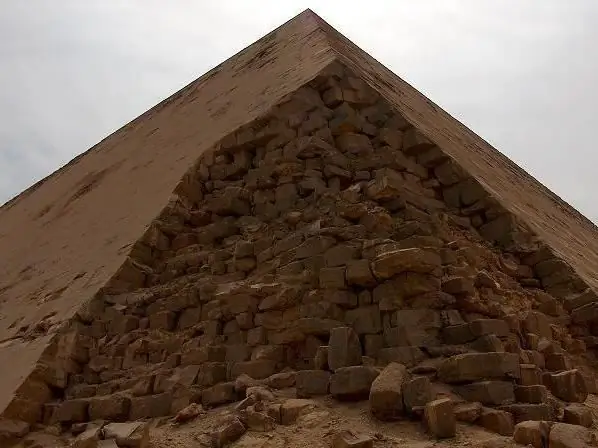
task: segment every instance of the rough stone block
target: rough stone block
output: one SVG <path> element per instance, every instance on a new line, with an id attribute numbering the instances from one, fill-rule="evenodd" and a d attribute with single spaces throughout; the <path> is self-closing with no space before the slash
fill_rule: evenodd
<path id="1" fill-rule="evenodd" d="M 404 189 L 403 185 L 404 181 L 401 174 L 390 168 L 385 168 L 376 171 L 375 177 L 367 185 L 366 191 L 367 197 L 376 201 L 388 201 L 399 197 Z"/>
<path id="2" fill-rule="evenodd" d="M 188 387 L 194 383 L 202 387 L 207 387 L 212 386 L 219 382 L 227 380 L 227 366 L 225 363 L 217 362 L 206 362 L 199 366 L 194 366 L 200 368 L 196 370 L 197 374 L 193 382 L 190 383 L 186 381 L 185 383 Z"/>
<path id="3" fill-rule="evenodd" d="M 512 242 L 513 233 L 516 227 L 513 217 L 507 214 L 502 214 L 491 220 L 479 227 L 478 231 L 483 238 L 504 247 Z"/>
<path id="4" fill-rule="evenodd" d="M 238 397 L 235 388 L 235 383 L 229 382 L 231 383 L 221 383 L 204 390 L 202 394 L 202 405 L 205 407 L 213 407 L 236 401 Z"/>
<path id="5" fill-rule="evenodd" d="M 254 379 L 264 379 L 275 373 L 276 369 L 276 361 L 264 359 L 265 360 L 256 360 L 234 363 L 230 369 L 230 379 L 233 379 L 244 373 Z"/>
<path id="6" fill-rule="evenodd" d="M 181 314 L 178 321 L 178 330 L 184 330 L 190 328 L 195 325 L 201 321 L 201 307 L 195 307 L 189 308 L 184 310 Z"/>
<path id="7" fill-rule="evenodd" d="M 442 265 L 442 260 L 438 253 L 428 249 L 414 248 L 407 249 L 401 249 L 382 253 L 375 258 L 371 264 L 372 271 L 376 278 L 383 280 L 388 279 L 403 272 L 430 274 Z"/>
<path id="8" fill-rule="evenodd" d="M 374 358 L 378 358 L 378 354 L 380 350 L 384 347 L 384 340 L 383 335 L 377 334 L 367 334 L 364 338 L 364 352 L 366 356 Z"/>
<path id="9" fill-rule="evenodd" d="M 297 371 L 295 375 L 295 381 L 297 398 L 308 398 L 313 396 L 324 395 L 328 394 L 331 374 L 329 372 L 322 370 L 304 370 L 300 371 Z"/>
<path id="10" fill-rule="evenodd" d="M 100 420 L 121 421 L 126 420 L 129 415 L 130 405 L 130 399 L 125 396 L 117 394 L 108 396 L 94 397 L 89 399 L 89 406 L 88 411 L 90 420 Z"/>
<path id="11" fill-rule="evenodd" d="M 404 365 L 396 363 L 392 363 L 383 369 L 379 376 L 374 380 L 371 386 L 369 398 L 370 409 L 373 415 L 380 420 L 386 421 L 397 420 L 404 414 L 403 389 L 403 385 L 406 381 L 408 377 L 407 369 Z"/>
<path id="12" fill-rule="evenodd" d="M 475 291 L 474 281 L 472 278 L 457 276 L 455 276 L 444 280 L 443 279 L 441 287 L 443 291 L 449 294 L 458 295 L 472 295 Z"/>
<path id="13" fill-rule="evenodd" d="M 276 421 L 275 419 L 263 412 L 256 411 L 253 406 L 249 406 L 248 408 L 239 412 L 241 420 L 246 427 L 250 430 L 257 432 L 268 432 L 274 430 Z"/>
<path id="14" fill-rule="evenodd" d="M 533 364 L 537 366 L 541 369 L 545 369 L 545 359 L 543 355 L 539 351 L 533 350 L 521 350 L 520 357 L 522 364 Z"/>
<path id="15" fill-rule="evenodd" d="M 526 316 L 522 323 L 522 329 L 527 333 L 533 333 L 537 335 L 541 338 L 552 339 L 552 330 L 550 326 L 550 319 L 544 314 L 540 312 L 536 311 L 529 311 Z"/>
<path id="16" fill-rule="evenodd" d="M 564 412 L 563 418 L 563 422 L 566 423 L 583 426 L 588 428 L 592 426 L 593 422 L 593 415 L 591 409 L 581 404 L 576 403 L 572 403 L 565 407 Z"/>
<path id="17" fill-rule="evenodd" d="M 417 408 L 420 408 L 424 406 L 432 400 L 432 390 L 430 380 L 428 377 L 423 376 L 410 379 L 403 383 L 403 401 L 406 412 L 410 414 Z"/>
<path id="18" fill-rule="evenodd" d="M 61 402 L 54 411 L 52 417 L 52 421 L 61 423 L 78 422 L 84 422 L 88 420 L 88 416 L 89 400 L 85 399 L 75 399 Z"/>
<path id="19" fill-rule="evenodd" d="M 348 132 L 339 135 L 335 140 L 336 146 L 340 151 L 352 154 L 368 154 L 373 152 L 373 148 L 372 144 L 370 140 L 366 135 Z"/>
<path id="20" fill-rule="evenodd" d="M 378 370 L 372 367 L 364 366 L 350 366 L 337 369 L 330 379 L 330 394 L 338 400 L 347 401 L 356 401 L 366 399 L 369 395 L 372 382 L 376 379 L 379 374 Z"/>
<path id="21" fill-rule="evenodd" d="M 160 311 L 156 313 L 149 316 L 149 323 L 150 329 L 155 330 L 163 330 L 170 331 L 174 329 L 176 322 L 176 314 L 170 311 L 164 310 L 166 311 Z"/>
<path id="22" fill-rule="evenodd" d="M 493 334 L 499 337 L 507 337 L 510 331 L 509 325 L 506 321 L 498 319 L 479 319 L 471 322 L 469 324 L 472 334 L 476 337 Z"/>
<path id="23" fill-rule="evenodd" d="M 501 340 L 497 336 L 493 334 L 488 334 L 480 337 L 475 340 L 467 345 L 470 349 L 475 351 L 482 352 L 505 352 L 505 346 Z"/>
<path id="24" fill-rule="evenodd" d="M 304 242 L 294 249 L 295 251 L 295 256 L 294 258 L 298 260 L 303 259 L 314 257 L 323 253 L 331 247 L 336 243 L 335 239 L 331 237 L 321 236 L 314 236 L 304 241 Z"/>
<path id="25" fill-rule="evenodd" d="M 324 254 L 324 262 L 328 268 L 329 267 L 344 266 L 353 261 L 359 261 L 354 259 L 359 258 L 359 247 L 354 244 L 342 243 L 330 248 Z"/>
<path id="26" fill-rule="evenodd" d="M 380 312 L 378 306 L 373 305 L 371 306 L 364 306 L 351 310 L 347 310 L 345 314 L 345 321 L 358 335 L 369 334 L 379 334 L 382 330 L 382 325 Z"/>
<path id="27" fill-rule="evenodd" d="M 586 400 L 588 393 L 583 376 L 581 374 L 577 369 L 567 371 L 550 375 L 548 377 L 549 386 L 550 390 L 555 397 L 568 402 L 578 402 L 582 403 Z"/>
<path id="28" fill-rule="evenodd" d="M 350 285 L 365 287 L 370 287 L 375 285 L 376 281 L 371 270 L 369 261 L 364 259 L 359 260 L 351 260 L 347 261 L 346 275 L 347 283 Z"/>
<path id="29" fill-rule="evenodd" d="M 479 403 L 471 403 L 463 402 L 455 404 L 455 415 L 457 420 L 463 422 L 472 423 L 476 421 L 480 416 L 482 412 L 483 406 Z"/>
<path id="30" fill-rule="evenodd" d="M 82 433 L 78 434 L 74 441 L 72 443 L 72 448 L 97 448 L 101 442 L 102 427 L 99 425 L 86 425 L 86 427 Z M 111 442 L 115 442 L 113 439 Z"/>
<path id="31" fill-rule="evenodd" d="M 332 448 L 374 448 L 374 441 L 372 437 L 357 433 L 349 430 L 346 430 L 336 434 L 333 438 Z"/>
<path id="32" fill-rule="evenodd" d="M 134 396 L 138 396 L 151 395 L 153 392 L 153 388 L 155 380 L 155 375 L 147 375 L 142 377 L 136 382 L 131 391 Z"/>
<path id="33" fill-rule="evenodd" d="M 419 347 L 414 347 L 408 346 L 406 347 L 393 347 L 380 349 L 377 354 L 377 358 L 380 363 L 384 365 L 395 362 L 403 364 L 409 367 L 413 367 L 425 359 L 427 357 Z"/>
<path id="34" fill-rule="evenodd" d="M 591 303 L 598 302 L 598 297 L 595 292 L 588 288 L 587 290 L 579 294 L 566 298 L 563 303 L 565 310 L 569 312 L 581 307 L 587 305 Z"/>
<path id="35" fill-rule="evenodd" d="M 511 413 L 513 416 L 516 423 L 530 420 L 539 421 L 550 420 L 550 407 L 546 404 L 515 403 L 514 404 L 504 405 L 500 407 L 500 409 Z"/>
<path id="36" fill-rule="evenodd" d="M 468 401 L 479 402 L 485 405 L 501 405 L 515 402 L 515 397 L 513 385 L 511 382 L 503 381 L 483 381 L 455 387 L 455 391 Z"/>
<path id="37" fill-rule="evenodd" d="M 172 394 L 166 392 L 161 394 L 138 397 L 131 398 L 129 414 L 129 420 L 136 420 L 144 418 L 152 418 L 170 415 L 171 407 L 173 401 Z"/>
<path id="38" fill-rule="evenodd" d="M 548 394 L 546 387 L 543 385 L 531 385 L 527 386 L 515 386 L 515 397 L 518 402 L 527 403 L 536 403 L 534 404 L 546 403 Z"/>
<path id="39" fill-rule="evenodd" d="M 345 266 L 338 266 L 340 267 L 321 268 L 319 274 L 319 284 L 321 288 L 328 289 L 342 289 L 346 287 L 345 280 Z"/>
<path id="40" fill-rule="evenodd" d="M 335 370 L 343 367 L 352 366 L 356 366 L 361 364 L 362 350 L 359 338 L 353 329 L 349 327 L 339 327 L 331 330 L 328 348 L 328 365 L 331 370 Z"/>
<path id="41" fill-rule="evenodd" d="M 430 140 L 414 128 L 410 128 L 404 132 L 403 139 L 403 150 L 406 154 L 411 155 L 418 155 L 425 152 L 429 150 L 435 146 Z"/>
<path id="42" fill-rule="evenodd" d="M 381 311 L 390 311 L 402 309 L 405 305 L 405 299 L 419 296 L 424 298 L 427 293 L 435 301 L 442 296 L 439 295 L 440 279 L 436 276 L 432 274 L 425 274 L 409 272 L 405 272 L 398 275 L 394 278 L 379 285 L 373 290 L 373 299 L 374 303 L 378 303 Z"/>
<path id="43" fill-rule="evenodd" d="M 312 411 L 317 407 L 314 401 L 305 399 L 288 399 L 281 405 L 280 410 L 280 420 L 282 425 L 289 425 L 294 423 L 300 416 L 308 413 Z"/>
<path id="44" fill-rule="evenodd" d="M 251 360 L 271 360 L 279 362 L 283 362 L 285 355 L 285 350 L 283 346 L 279 345 L 263 345 L 253 348 L 251 356 Z"/>
<path id="45" fill-rule="evenodd" d="M 434 170 L 434 174 L 439 181 L 442 185 L 447 186 L 453 185 L 464 179 L 466 175 L 459 165 L 457 165 L 453 160 L 449 160 L 444 163 L 435 167 Z"/>
<path id="46" fill-rule="evenodd" d="M 455 436 L 456 432 L 456 419 L 454 411 L 454 403 L 448 398 L 437 399 L 426 404 L 424 414 L 425 423 L 428 430 L 432 435 L 438 438 L 450 438 Z"/>
<path id="47" fill-rule="evenodd" d="M 220 426 L 215 430 L 210 433 L 211 444 L 212 448 L 223 448 L 239 439 L 246 432 L 246 428 L 240 420 L 236 416 Z"/>
<path id="48" fill-rule="evenodd" d="M 136 448 L 149 448 L 149 424 L 142 422 L 128 422 L 126 423 L 111 423 L 103 427 L 104 435 L 105 439 L 115 439 L 119 447 Z"/>
<path id="49" fill-rule="evenodd" d="M 550 429 L 550 425 L 548 422 L 538 421 L 523 421 L 514 426 L 513 438 L 516 443 L 527 446 L 531 446 L 534 448 L 543 448 L 548 446 L 548 436 Z"/>
<path id="50" fill-rule="evenodd" d="M 518 384 L 525 386 L 529 386 L 543 384 L 542 377 L 542 373 L 540 369 L 536 365 L 530 364 L 520 364 L 520 377 L 518 380 Z"/>
<path id="51" fill-rule="evenodd" d="M 289 371 L 287 372 L 282 372 L 272 375 L 265 380 L 265 384 L 269 387 L 273 389 L 284 389 L 294 387 L 296 383 L 296 372 Z"/>
<path id="52" fill-rule="evenodd" d="M 454 356 L 446 360 L 439 366 L 438 373 L 439 379 L 444 382 L 451 383 L 474 381 L 482 379 L 520 378 L 519 361 L 517 354 L 495 352 L 497 353 L 469 353 Z"/>
<path id="53" fill-rule="evenodd" d="M 440 329 L 442 325 L 440 314 L 437 310 L 423 308 L 418 309 L 408 309 L 396 311 L 393 316 L 393 322 L 396 326 L 397 336 L 398 336 L 392 345 L 389 340 L 389 345 L 424 347 L 432 347 L 440 345 L 438 337 Z"/>
<path id="54" fill-rule="evenodd" d="M 240 362 L 250 360 L 253 350 L 251 346 L 244 344 L 234 344 L 226 346 L 225 362 Z"/>
<path id="55" fill-rule="evenodd" d="M 567 355 L 563 353 L 551 353 L 545 355 L 545 368 L 552 372 L 559 372 L 572 369 L 571 363 Z"/>
<path id="56" fill-rule="evenodd" d="M 318 370 L 329 370 L 328 361 L 328 346 L 318 346 L 315 353 L 314 358 L 314 368 Z"/>
<path id="57" fill-rule="evenodd" d="M 248 330 L 247 335 L 247 345 L 254 346 L 266 344 L 267 340 L 267 335 L 266 330 L 263 326 L 259 326 Z"/>
<path id="58" fill-rule="evenodd" d="M 478 424 L 488 430 L 504 436 L 511 436 L 514 431 L 514 421 L 513 416 L 510 412 L 494 409 L 484 408 L 478 420 Z"/>
<path id="59" fill-rule="evenodd" d="M 442 331 L 442 337 L 444 341 L 448 344 L 464 344 L 475 340 L 476 336 L 474 336 L 469 325 L 469 324 L 464 323 L 462 324 L 452 325 L 444 328 Z"/>

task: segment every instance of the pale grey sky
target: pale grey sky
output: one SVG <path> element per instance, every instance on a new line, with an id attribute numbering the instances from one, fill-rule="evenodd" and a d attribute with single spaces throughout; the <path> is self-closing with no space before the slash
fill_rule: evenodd
<path id="1" fill-rule="evenodd" d="M 333 26 L 463 122 L 597 223 L 598 205 L 594 200 L 594 191 L 598 190 L 598 155 L 592 132 L 598 128 L 598 25 L 598 0 L 467 0 L 309 1 L 75 0 L 0 0 L 0 204 L 56 169 L 144 111 L 309 6 Z"/>

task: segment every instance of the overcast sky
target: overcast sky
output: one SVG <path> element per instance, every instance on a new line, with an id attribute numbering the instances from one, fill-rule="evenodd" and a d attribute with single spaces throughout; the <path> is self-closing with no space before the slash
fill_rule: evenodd
<path id="1" fill-rule="evenodd" d="M 0 204 L 56 169 L 138 115 L 307 7 L 313 10 L 372 55 L 451 113 L 597 223 L 598 203 L 593 196 L 598 189 L 598 148 L 593 139 L 598 126 L 598 0 L 470 0 L 308 1 L 77 0 L 0 0 Z"/>

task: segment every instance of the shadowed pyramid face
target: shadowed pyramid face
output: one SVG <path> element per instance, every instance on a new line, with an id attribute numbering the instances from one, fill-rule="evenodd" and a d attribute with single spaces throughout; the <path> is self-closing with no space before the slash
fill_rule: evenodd
<path id="1" fill-rule="evenodd" d="M 227 383 L 244 374 L 261 381 L 284 369 L 330 369 L 397 362 L 426 373 L 445 357 L 453 356 L 445 368 L 451 381 L 481 379 L 484 361 L 500 376 L 517 377 L 512 355 L 468 356 L 469 352 L 520 351 L 519 330 L 548 339 L 553 337 L 548 316 L 564 316 L 560 300 L 565 298 L 577 331 L 589 336 L 587 322 L 597 317 L 593 295 L 582 272 L 556 257 L 551 245 L 555 232 L 539 219 L 551 200 L 539 185 L 515 170 L 486 144 L 339 35 L 309 11 L 224 64 L 132 124 L 77 162 L 118 154 L 120 160 L 83 177 L 61 207 L 48 208 L 38 219 L 50 230 L 74 216 L 85 222 L 84 208 L 97 199 L 96 232 L 72 235 L 107 257 L 106 262 L 65 242 L 67 273 L 96 264 L 96 281 L 77 276 L 53 298 L 56 311 L 32 326 L 21 314 L 33 304 L 8 314 L 23 326 L 5 330 L 15 338 L 0 349 L 0 355 L 31 344 L 38 351 L 19 366 L 25 374 L 9 378 L 3 416 L 14 419 L 65 423 L 98 419 L 123 420 L 167 415 L 196 399 L 211 407 L 236 399 L 236 391 Z M 363 396 L 363 383 L 373 379 L 372 371 L 355 369 L 330 381 L 338 398 Z M 327 393 L 329 373 L 306 376 L 305 387 Z M 114 210 L 101 200 L 115 185 L 123 189 Z M 527 313 L 521 323 L 509 325 L 499 319 L 518 311 Z M 16 214 L 30 199 L 22 197 L 2 211 Z M 514 205 L 509 202 L 525 183 L 531 193 Z M 27 285 L 6 288 L 16 304 Z M 139 194 L 134 183 L 143 179 L 149 193 Z M 42 414 L 42 405 L 54 398 L 60 403 Z M 121 236 L 116 225 L 109 230 L 108 218 L 127 227 Z M 76 306 L 71 303 L 74 292 L 84 294 Z M 557 211 L 568 220 L 572 217 L 564 208 Z M 62 176 L 73 176 L 76 162 Z M 534 303 L 544 312 L 528 312 Z M 49 265 L 51 255 L 36 266 Z M 539 214 L 531 216 L 532 201 Z"/>

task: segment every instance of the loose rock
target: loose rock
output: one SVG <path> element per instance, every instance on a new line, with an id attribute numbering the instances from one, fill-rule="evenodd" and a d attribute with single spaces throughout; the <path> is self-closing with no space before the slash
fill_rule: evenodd
<path id="1" fill-rule="evenodd" d="M 177 413 L 174 418 L 174 423 L 184 423 L 193 419 L 202 414 L 203 410 L 202 406 L 196 403 L 192 403 Z"/>
<path id="2" fill-rule="evenodd" d="M 403 386 L 408 376 L 407 369 L 404 365 L 396 363 L 391 363 L 383 369 L 379 376 L 374 381 L 371 386 L 369 397 L 369 401 L 370 409 L 373 415 L 380 420 L 387 421 L 398 420 L 404 414 L 403 391 Z"/>
<path id="3" fill-rule="evenodd" d="M 367 399 L 370 393 L 370 389 L 373 382 L 379 375 L 378 370 L 372 367 L 364 366 L 350 366 L 337 369 L 330 379 L 330 394 L 338 400 L 349 401 Z"/>
<path id="4" fill-rule="evenodd" d="M 514 428 L 514 422 L 513 415 L 509 412 L 488 408 L 484 408 L 478 421 L 481 426 L 488 430 L 504 436 L 509 436 L 513 434 Z"/>
<path id="5" fill-rule="evenodd" d="M 535 448 L 545 448 L 548 443 L 548 436 L 550 429 L 550 425 L 548 422 L 540 421 L 524 421 L 515 425 L 513 436 L 514 441 L 522 445 L 530 445 Z"/>
<path id="6" fill-rule="evenodd" d="M 210 434 L 211 443 L 213 448 L 222 448 L 232 443 L 237 440 L 246 432 L 246 428 L 240 420 L 236 417 L 225 423 Z"/>
<path id="7" fill-rule="evenodd" d="M 583 426 L 588 428 L 592 426 L 593 422 L 593 416 L 591 410 L 587 407 L 581 404 L 573 403 L 564 408 L 563 422 L 566 423 Z"/>
<path id="8" fill-rule="evenodd" d="M 281 424 L 285 425 L 289 425 L 295 422 L 299 416 L 310 412 L 315 409 L 316 405 L 313 401 L 304 399 L 289 399 L 282 404 L 280 408 L 280 418 Z"/>
<path id="9" fill-rule="evenodd" d="M 447 438 L 454 437 L 456 433 L 456 420 L 454 412 L 454 404 L 450 399 L 445 398 L 429 402 L 425 407 L 424 415 L 426 426 L 432 435 L 438 438 Z"/>
<path id="10" fill-rule="evenodd" d="M 319 370 L 304 370 L 296 372 L 295 381 L 297 398 L 308 398 L 313 396 L 324 395 L 328 394 L 331 376 L 330 372 Z"/>
<path id="11" fill-rule="evenodd" d="M 403 399 L 405 410 L 408 414 L 412 413 L 415 408 L 420 408 L 424 406 L 432 400 L 432 393 L 429 377 L 420 377 L 414 378 L 403 383 Z"/>
<path id="12" fill-rule="evenodd" d="M 353 431 L 346 430 L 336 434 L 333 439 L 332 448 L 373 448 L 373 438 L 362 434 L 359 434 Z"/>

